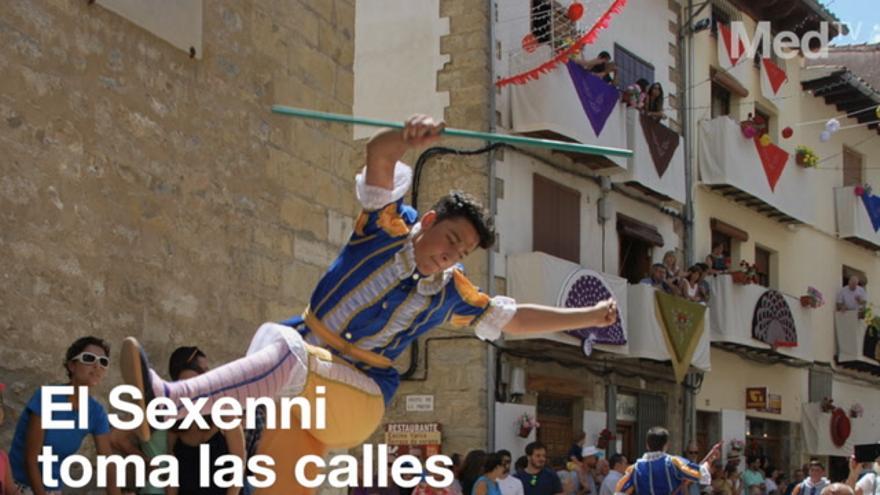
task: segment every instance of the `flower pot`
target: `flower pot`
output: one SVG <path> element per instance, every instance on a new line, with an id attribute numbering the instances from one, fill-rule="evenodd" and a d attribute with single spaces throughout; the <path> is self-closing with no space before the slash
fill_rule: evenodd
<path id="1" fill-rule="evenodd" d="M 740 271 L 730 272 L 734 283 L 744 285 L 751 283 L 750 278 L 746 272 Z"/>
<path id="2" fill-rule="evenodd" d="M 804 167 L 808 167 L 806 160 L 806 154 L 802 152 L 798 152 L 797 154 L 796 152 L 796 161 L 797 165 Z"/>
<path id="3" fill-rule="evenodd" d="M 525 426 L 521 426 L 518 435 L 522 438 L 528 438 L 533 428 Z"/>

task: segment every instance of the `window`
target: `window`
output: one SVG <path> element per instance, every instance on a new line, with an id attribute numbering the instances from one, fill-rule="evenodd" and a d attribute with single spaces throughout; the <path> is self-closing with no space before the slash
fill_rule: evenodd
<path id="1" fill-rule="evenodd" d="M 716 118 L 721 116 L 730 115 L 731 111 L 731 92 L 716 82 L 711 82 L 711 118 Z"/>
<path id="2" fill-rule="evenodd" d="M 843 187 L 858 185 L 863 183 L 863 156 L 852 149 L 844 147 L 843 152 Z"/>
<path id="3" fill-rule="evenodd" d="M 570 20 L 567 16 L 567 10 L 554 0 L 532 0 L 530 17 L 531 25 L 531 33 L 539 43 L 551 43 L 552 46 L 556 47 L 560 46 L 566 37 L 570 36 L 576 32 L 576 23 Z"/>
<path id="4" fill-rule="evenodd" d="M 580 192 L 534 173 L 533 180 L 533 250 L 542 252 L 580 264 Z"/>
<path id="5" fill-rule="evenodd" d="M 774 125 L 775 123 L 771 113 L 760 108 L 756 106 L 755 109 L 754 116 L 763 119 L 764 123 L 762 126 L 756 126 L 765 132 L 775 141 Z"/>
<path id="6" fill-rule="evenodd" d="M 642 78 L 646 80 L 650 83 L 654 82 L 654 66 L 617 44 L 614 45 L 614 60 L 617 66 L 617 75 L 619 87 L 624 88 Z"/>
<path id="7" fill-rule="evenodd" d="M 755 252 L 755 265 L 758 276 L 758 283 L 766 287 L 770 287 L 772 252 L 756 245 Z"/>
<path id="8" fill-rule="evenodd" d="M 851 276 L 856 276 L 859 280 L 859 285 L 863 286 L 867 286 L 867 278 L 865 272 L 845 265 L 843 265 L 842 270 L 842 280 L 841 287 L 847 285 Z"/>
<path id="9" fill-rule="evenodd" d="M 636 284 L 649 275 L 651 263 L 651 245 L 644 241 L 634 237 L 620 234 L 619 275 L 632 284 Z"/>
<path id="10" fill-rule="evenodd" d="M 809 382 L 809 402 L 820 402 L 825 398 L 831 398 L 832 396 L 833 380 L 831 372 L 820 369 L 811 369 L 808 376 Z"/>
<path id="11" fill-rule="evenodd" d="M 739 254 L 739 247 L 740 243 L 748 241 L 749 237 L 747 232 L 723 221 L 715 218 L 710 218 L 711 242 L 710 250 L 720 243 L 723 247 L 722 253 L 729 267 L 733 264 L 733 258 Z M 706 262 L 711 266 L 714 264 L 710 261 Z"/>

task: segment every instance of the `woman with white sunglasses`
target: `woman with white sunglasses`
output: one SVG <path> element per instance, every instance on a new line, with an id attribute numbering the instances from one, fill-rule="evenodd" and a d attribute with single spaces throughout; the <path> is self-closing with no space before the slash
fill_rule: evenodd
<path id="1" fill-rule="evenodd" d="M 42 402 L 42 387 L 37 390 L 28 402 L 18 421 L 10 453 L 10 461 L 14 479 L 23 495 L 48 495 L 61 494 L 63 488 L 60 481 L 60 467 L 65 458 L 77 453 L 85 437 L 90 434 L 94 437 L 96 450 L 99 455 L 111 455 L 109 420 L 104 408 L 94 397 L 88 396 L 88 420 L 86 428 L 78 428 L 79 387 L 87 387 L 91 392 L 104 378 L 110 363 L 109 346 L 104 340 L 92 336 L 79 338 L 67 349 L 64 366 L 68 379 L 66 384 L 74 387 L 75 393 L 70 396 L 53 396 L 53 402 L 71 401 L 73 411 L 55 411 L 51 418 L 57 421 L 73 421 L 75 427 L 71 429 L 44 429 L 41 424 Z M 43 467 L 37 460 L 44 446 L 51 447 L 53 454 L 59 457 L 52 465 L 52 479 L 60 482 L 52 486 L 43 483 Z M 111 468 L 108 474 L 108 493 L 117 494 L 121 492 L 115 486 L 115 471 Z"/>

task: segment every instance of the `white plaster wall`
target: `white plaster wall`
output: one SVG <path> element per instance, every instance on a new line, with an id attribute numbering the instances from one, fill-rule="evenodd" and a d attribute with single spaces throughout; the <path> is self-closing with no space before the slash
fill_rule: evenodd
<path id="1" fill-rule="evenodd" d="M 414 113 L 424 113 L 440 119 L 450 102 L 448 92 L 436 91 L 437 73 L 449 59 L 448 55 L 440 55 L 440 38 L 449 33 L 449 19 L 439 17 L 439 0 L 357 0 L 355 23 L 354 98 L 353 112 L 356 116 L 401 122 Z M 370 137 L 377 129 L 363 126 L 354 126 L 354 139 Z"/>
<path id="2" fill-rule="evenodd" d="M 533 405 L 495 402 L 495 419 L 494 444 L 496 450 L 507 450 L 512 453 L 515 458 L 523 453 L 527 444 L 536 440 L 536 431 L 533 429 L 528 438 L 523 438 L 517 435 L 518 430 L 516 426 L 523 414 L 529 414 L 535 418 L 537 408 Z"/>
<path id="3" fill-rule="evenodd" d="M 496 265 L 496 276 L 506 277 L 506 255 L 532 252 L 533 227 L 533 174 L 537 173 L 547 178 L 578 190 L 581 194 L 580 225 L 581 253 L 580 264 L 592 270 L 614 274 L 619 273 L 619 242 L 616 226 L 616 216 L 618 212 L 655 226 L 663 237 L 665 244 L 663 248 L 653 250 L 653 261 L 660 262 L 666 250 L 680 248 L 680 240 L 675 233 L 672 219 L 655 208 L 613 192 L 609 194 L 611 219 L 604 225 L 604 245 L 603 240 L 603 225 L 598 223 L 596 203 L 601 194 L 599 186 L 589 179 L 555 168 L 526 156 L 508 151 L 497 166 L 497 177 L 504 181 L 504 197 L 498 200 L 497 229 L 501 234 L 499 246 L 500 256 Z"/>

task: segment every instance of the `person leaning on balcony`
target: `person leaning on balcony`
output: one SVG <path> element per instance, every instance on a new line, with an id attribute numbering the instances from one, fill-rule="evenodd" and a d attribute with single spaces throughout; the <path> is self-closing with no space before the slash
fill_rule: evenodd
<path id="1" fill-rule="evenodd" d="M 865 289 L 860 285 L 860 281 L 857 275 L 850 276 L 847 284 L 839 291 L 837 299 L 837 311 L 853 311 L 862 310 L 866 307 L 867 295 Z"/>
<path id="2" fill-rule="evenodd" d="M 614 83 L 616 76 L 616 65 L 611 59 L 611 55 L 606 51 L 601 51 L 596 58 L 586 60 L 582 56 L 571 59 L 576 63 L 585 69 L 609 83 Z"/>
<path id="3" fill-rule="evenodd" d="M 656 263 L 652 265 L 650 276 L 643 278 L 639 283 L 649 285 L 657 289 L 669 293 L 673 293 L 672 287 L 670 285 L 667 281 L 667 269 L 665 265 L 661 263 Z"/>
<path id="4" fill-rule="evenodd" d="M 663 110 L 664 104 L 664 93 L 662 85 L 660 82 L 654 82 L 649 88 L 647 92 L 647 97 L 644 111 L 647 116 L 659 121 L 665 119 L 666 117 Z"/>
<path id="5" fill-rule="evenodd" d="M 725 244 L 720 242 L 713 245 L 711 253 L 706 258 L 705 263 L 708 265 L 709 269 L 707 273 L 712 275 L 727 272 L 729 269 L 728 262 L 724 252 Z"/>

